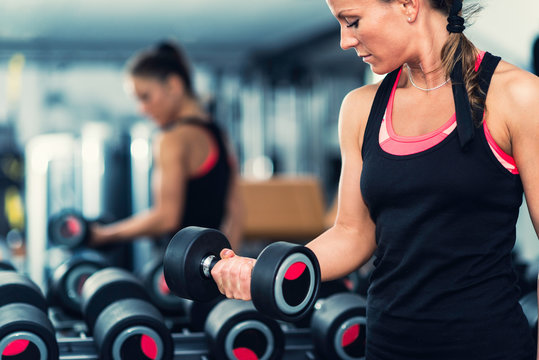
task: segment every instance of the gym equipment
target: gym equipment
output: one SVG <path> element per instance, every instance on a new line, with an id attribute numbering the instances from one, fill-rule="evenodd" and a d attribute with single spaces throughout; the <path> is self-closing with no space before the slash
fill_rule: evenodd
<path id="1" fill-rule="evenodd" d="M 190 331 L 197 332 L 203 331 L 205 322 L 208 315 L 215 305 L 226 297 L 220 295 L 209 301 L 195 301 L 179 297 L 170 291 L 164 277 L 162 261 L 158 260 L 146 264 L 143 268 L 139 277 L 147 290 L 152 302 L 165 316 L 182 318 L 185 320 L 183 324 L 187 326 Z"/>
<path id="2" fill-rule="evenodd" d="M 351 293 L 342 293 L 333 295 L 323 300 L 317 302 L 311 321 L 311 331 L 316 353 L 323 359 L 359 360 L 365 357 L 366 313 L 366 300 L 362 296 Z"/>
<path id="3" fill-rule="evenodd" d="M 180 298 L 170 291 L 164 277 L 162 260 L 160 259 L 146 263 L 138 276 L 147 290 L 153 304 L 166 315 L 178 316 L 185 315 L 184 307 L 185 299 Z"/>
<path id="4" fill-rule="evenodd" d="M 203 332 L 192 333 L 190 332 L 178 332 L 172 334 L 174 345 L 174 360 L 193 360 L 214 359 L 213 354 L 210 352 L 207 335 Z M 313 347 L 310 331 L 309 329 L 288 328 L 284 325 L 282 328 L 285 335 L 285 349 L 281 360 L 314 360 Z M 66 337 L 59 336 L 58 340 L 60 351 L 60 358 L 74 360 L 95 360 L 99 359 L 95 348 L 93 339 L 89 337 L 70 336 Z M 246 360 L 255 358 L 246 356 L 239 359 Z M 240 348 L 240 355 L 245 353 L 249 354 L 247 351 L 243 352 Z"/>
<path id="5" fill-rule="evenodd" d="M 238 300 L 226 299 L 215 306 L 208 316 L 205 326 L 205 331 L 208 337 L 210 351 L 217 360 L 234 359 L 250 359 L 271 360 L 282 359 L 284 350 L 284 334 L 276 321 L 263 315 L 257 311 L 251 302 Z"/>
<path id="6" fill-rule="evenodd" d="M 90 276 L 83 285 L 81 296 L 82 312 L 89 330 L 93 335 L 99 358 L 104 360 L 143 359 L 161 360 L 172 359 L 173 355 L 173 346 L 170 331 L 166 328 L 162 315 L 150 302 L 149 297 L 143 286 L 135 276 L 125 270 L 117 268 L 105 268 Z"/>
<path id="7" fill-rule="evenodd" d="M 82 246 L 88 241 L 89 233 L 89 228 L 88 223 L 78 211 L 71 209 L 66 209 L 51 216 L 48 223 L 48 233 L 50 241 L 57 245 L 69 248 L 74 248 Z"/>
<path id="8" fill-rule="evenodd" d="M 0 271 L 16 271 L 15 267 L 13 265 L 10 261 L 4 260 L 0 260 Z"/>
<path id="9" fill-rule="evenodd" d="M 84 250 L 74 255 L 55 269 L 50 279 L 47 296 L 51 305 L 58 305 L 66 312 L 77 316 L 81 316 L 81 296 L 82 288 L 86 280 L 95 272 L 108 266 L 107 260 L 97 252 L 89 250 Z"/>
<path id="10" fill-rule="evenodd" d="M 115 219 L 111 216 L 103 215 L 95 219 L 90 220 L 83 217 L 81 213 L 72 209 L 65 209 L 49 217 L 48 228 L 48 237 L 51 243 L 60 249 L 70 252 L 86 248 L 91 236 L 90 227 L 94 224 L 109 224 Z M 132 244 L 126 243 L 99 244 L 99 252 L 106 258 L 110 265 L 125 268 L 132 268 L 130 248 Z"/>
<path id="11" fill-rule="evenodd" d="M 188 327 L 190 331 L 197 332 L 204 331 L 205 322 L 209 314 L 217 304 L 218 304 L 227 297 L 220 295 L 215 298 L 208 301 L 203 302 L 180 298 L 178 298 L 182 300 L 182 309 L 188 321 L 187 327 Z"/>
<path id="12" fill-rule="evenodd" d="M 306 315 L 316 300 L 320 282 L 320 271 L 318 262 L 313 252 L 304 246 L 282 242 L 276 242 L 266 247 L 260 254 L 252 271 L 251 288 L 251 296 L 254 306 L 266 315 L 288 321 L 295 321 Z M 211 269 L 219 260 L 218 255 L 223 248 L 230 248 L 230 244 L 224 235 L 217 230 L 191 226 L 184 228 L 174 235 L 166 250 L 163 263 L 166 282 L 171 290 L 177 295 L 184 298 L 201 301 L 207 301 L 221 294 L 211 277 Z"/>
<path id="13" fill-rule="evenodd" d="M 345 278 L 329 281 L 321 282 L 319 291 L 316 299 L 315 304 L 320 300 L 324 299 L 332 295 L 349 291 L 345 283 Z M 314 307 L 308 311 L 306 315 L 297 321 L 294 321 L 294 325 L 301 328 L 306 328 L 310 326 L 311 318 L 314 311 Z"/>
<path id="14" fill-rule="evenodd" d="M 38 286 L 28 278 L 13 271 L 0 271 L 0 354 L 2 358 L 21 359 L 54 360 L 59 358 L 58 346 L 53 326 L 47 316 L 47 306 L 45 298 Z"/>

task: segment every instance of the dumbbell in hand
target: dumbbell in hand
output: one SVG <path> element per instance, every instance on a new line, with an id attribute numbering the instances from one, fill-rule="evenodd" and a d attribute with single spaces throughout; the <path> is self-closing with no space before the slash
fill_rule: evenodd
<path id="1" fill-rule="evenodd" d="M 51 242 L 59 246 L 70 248 L 74 248 L 82 246 L 88 243 L 89 239 L 89 223 L 80 213 L 74 210 L 68 209 L 69 210 L 64 210 L 51 216 L 48 223 L 48 235 Z"/>
<path id="2" fill-rule="evenodd" d="M 282 242 L 276 242 L 266 247 L 260 254 L 257 259 L 251 275 L 251 296 L 253 303 L 257 310 L 269 316 L 287 321 L 295 321 L 306 315 L 315 302 L 320 282 L 320 268 L 315 255 L 311 250 L 303 246 Z M 219 260 L 218 255 L 223 248 L 230 248 L 230 244 L 224 235 L 217 230 L 198 227 L 186 227 L 178 232 L 171 240 L 166 250 L 163 263 L 164 267 L 165 279 L 171 291 L 180 297 L 200 301 L 207 301 L 219 295 L 219 291 L 211 276 L 211 270 Z"/>
<path id="3" fill-rule="evenodd" d="M 204 329 L 204 324 L 209 313 L 215 305 L 225 298 L 224 296 L 218 296 L 210 301 L 200 302 L 179 297 L 172 293 L 168 287 L 164 278 L 163 265 L 162 259 L 157 259 L 146 264 L 138 275 L 147 291 L 153 304 L 166 316 L 170 319 L 178 320 L 178 323 L 173 323 L 173 325 L 187 326 L 192 332 L 202 332 Z"/>
<path id="4" fill-rule="evenodd" d="M 88 246 L 91 241 L 94 246 L 98 245 L 95 238 L 95 225 L 102 224 L 107 224 L 111 222 L 110 216 L 102 216 L 96 219 L 89 220 L 83 217 L 81 213 L 73 209 L 65 209 L 51 216 L 48 222 L 48 233 L 50 241 L 56 245 L 71 249 Z"/>

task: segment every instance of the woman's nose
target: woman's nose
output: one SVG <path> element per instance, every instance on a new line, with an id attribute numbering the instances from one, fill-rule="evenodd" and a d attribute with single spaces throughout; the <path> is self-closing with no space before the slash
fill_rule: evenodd
<path id="1" fill-rule="evenodd" d="M 142 102 L 141 101 L 138 105 L 138 109 L 140 113 L 144 114 L 148 114 L 148 108 L 146 103 Z"/>
<path id="2" fill-rule="evenodd" d="M 358 45 L 359 42 L 354 33 L 352 29 L 349 29 L 344 26 L 342 27 L 341 28 L 341 36 L 340 45 L 343 50 L 347 50 L 351 48 L 353 48 Z"/>

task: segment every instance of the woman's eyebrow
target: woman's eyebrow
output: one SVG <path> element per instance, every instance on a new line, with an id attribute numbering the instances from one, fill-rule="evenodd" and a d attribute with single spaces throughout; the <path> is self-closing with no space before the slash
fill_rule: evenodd
<path id="1" fill-rule="evenodd" d="M 342 10 L 337 14 L 337 18 L 343 19 L 347 17 L 350 18 L 350 17 L 354 17 L 354 15 L 347 15 L 343 14 L 346 13 L 346 12 L 354 10 L 353 8 L 351 9 L 346 9 Z"/>

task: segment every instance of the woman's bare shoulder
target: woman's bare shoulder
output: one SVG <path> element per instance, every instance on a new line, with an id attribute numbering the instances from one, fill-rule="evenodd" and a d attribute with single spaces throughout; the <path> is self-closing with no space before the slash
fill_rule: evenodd
<path id="1" fill-rule="evenodd" d="M 510 63 L 505 61 L 501 61 L 496 70 L 493 76 L 492 83 L 492 89 L 495 93 L 497 97 L 503 98 L 502 100 L 512 107 L 521 108 L 525 108 L 536 103 L 539 96 L 539 77 Z"/>
<path id="2" fill-rule="evenodd" d="M 360 131 L 365 127 L 376 93 L 381 83 L 377 83 L 375 84 L 368 84 L 350 91 L 344 98 L 341 106 L 340 117 L 340 122 L 341 128 L 349 129 L 354 128 Z"/>

